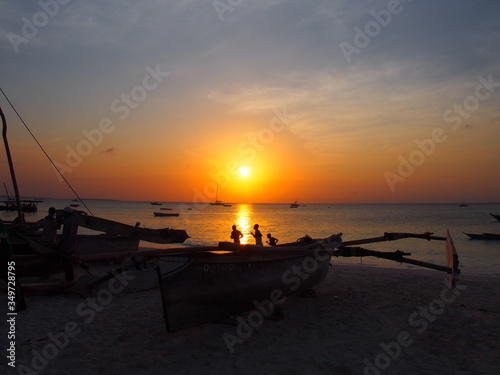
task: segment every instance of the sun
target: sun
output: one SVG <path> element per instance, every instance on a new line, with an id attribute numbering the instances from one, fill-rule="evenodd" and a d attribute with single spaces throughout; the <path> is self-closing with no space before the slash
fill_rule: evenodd
<path id="1" fill-rule="evenodd" d="M 250 169 L 247 167 L 240 167 L 239 169 L 239 173 L 241 177 L 245 177 L 249 176 L 250 172 Z"/>

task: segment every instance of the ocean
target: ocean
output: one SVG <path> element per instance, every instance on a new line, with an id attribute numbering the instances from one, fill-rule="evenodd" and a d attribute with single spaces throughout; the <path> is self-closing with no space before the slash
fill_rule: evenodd
<path id="1" fill-rule="evenodd" d="M 380 236 L 385 232 L 404 232 L 419 233 L 432 232 L 437 236 L 445 236 L 446 230 L 450 231 L 459 255 L 461 273 L 500 275 L 500 241 L 472 240 L 463 233 L 500 233 L 500 222 L 491 217 L 488 213 L 500 214 L 500 204 L 470 204 L 466 207 L 461 207 L 457 204 L 306 204 L 291 209 L 289 204 L 233 204 L 229 207 L 187 203 L 163 202 L 163 206 L 154 206 L 149 202 L 135 201 L 91 200 L 84 200 L 93 215 L 134 225 L 138 222 L 147 227 L 185 229 L 190 237 L 184 244 L 167 245 L 176 246 L 216 245 L 220 241 L 230 241 L 231 226 L 235 224 L 244 235 L 241 243 L 255 243 L 251 234 L 254 224 L 258 223 L 265 240 L 268 232 L 279 239 L 280 243 L 293 242 L 306 235 L 315 238 L 327 237 L 332 234 L 343 233 L 344 241 Z M 363 245 L 368 249 L 387 251 L 401 250 L 412 254 L 410 258 L 446 265 L 444 242 L 415 239 L 405 239 L 397 241 Z M 415 267 L 386 260 L 365 257 L 361 258 L 333 258 L 332 263 L 353 263 L 381 267 Z M 44 199 L 36 213 L 26 213 L 26 220 L 34 221 L 44 218 L 49 207 L 63 208 L 74 202 L 61 199 Z M 169 208 L 181 214 L 177 217 L 154 217 L 153 212 L 161 208 Z M 0 211 L 0 219 L 11 220 L 17 216 L 14 212 Z M 140 246 L 161 248 L 167 246 L 142 242 Z M 91 233 L 86 228 L 80 228 L 78 233 Z M 77 209 L 86 210 L 81 204 Z"/>

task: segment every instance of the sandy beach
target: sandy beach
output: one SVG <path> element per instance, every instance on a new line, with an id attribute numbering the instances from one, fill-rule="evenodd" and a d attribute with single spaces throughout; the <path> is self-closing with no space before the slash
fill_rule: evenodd
<path id="1" fill-rule="evenodd" d="M 436 271 L 409 269 L 387 269 L 364 266 L 336 265 L 334 259 L 326 280 L 316 289 L 319 294 L 314 298 L 289 297 L 282 305 L 284 320 L 263 319 L 257 312 L 248 313 L 223 324 L 208 324 L 171 334 L 166 332 L 159 288 L 129 294 L 115 282 L 111 292 L 101 294 L 101 300 L 86 300 L 74 294 L 67 294 L 43 297 L 27 297 L 28 310 L 17 314 L 15 329 L 15 369 L 7 365 L 6 348 L 8 325 L 4 316 L 1 323 L 2 355 L 0 370 L 2 374 L 211 374 L 419 374 L 500 374 L 500 297 L 500 278 L 462 274 L 459 286 L 454 292 L 447 289 L 447 275 Z M 2 293 L 0 303 L 7 306 L 7 297 Z"/>

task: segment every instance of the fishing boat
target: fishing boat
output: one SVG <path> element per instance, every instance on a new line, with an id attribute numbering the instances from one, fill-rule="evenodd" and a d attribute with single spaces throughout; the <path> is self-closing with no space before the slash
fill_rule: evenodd
<path id="1" fill-rule="evenodd" d="M 167 212 L 163 211 L 161 212 L 153 212 L 153 215 L 156 217 L 175 217 L 179 216 L 179 213 L 171 212 Z"/>
<path id="2" fill-rule="evenodd" d="M 296 201 L 294 203 L 290 204 L 290 208 L 297 208 L 301 205 Z"/>
<path id="3" fill-rule="evenodd" d="M 500 234 L 488 233 L 482 233 L 478 234 L 468 233 L 462 232 L 466 235 L 470 237 L 470 239 L 474 239 L 491 240 L 500 240 Z"/>
<path id="4" fill-rule="evenodd" d="M 32 213 L 37 211 L 38 209 L 38 203 L 43 202 L 40 200 L 29 200 L 23 199 L 19 201 L 21 206 L 20 205 L 22 213 L 23 212 Z M 0 210 L 11 211 L 18 211 L 18 206 L 17 201 L 13 200 L 4 200 L 0 201 Z"/>
<path id="5" fill-rule="evenodd" d="M 151 205 L 162 205 L 162 203 L 160 202 L 155 202 L 157 201 L 153 202 L 150 202 Z"/>
<path id="6" fill-rule="evenodd" d="M 148 242 L 163 244 L 182 243 L 189 237 L 185 230 L 168 228 L 156 229 L 141 227 L 139 221 L 133 226 L 111 220 L 85 214 L 84 212 L 79 212 L 79 226 L 94 230 L 103 232 L 108 234 L 125 236 L 129 238 L 133 238 Z"/>
<path id="7" fill-rule="evenodd" d="M 218 187 L 217 187 L 215 199 L 215 201 L 210 203 L 210 205 L 216 206 L 220 206 L 231 207 L 231 204 L 224 203 L 220 200 L 218 200 Z"/>
<path id="8" fill-rule="evenodd" d="M 450 286 L 455 286 L 458 276 L 458 256 L 448 232 L 445 238 L 429 234 L 385 233 L 382 237 L 343 242 L 340 234 L 323 239 L 298 242 L 285 247 L 267 247 L 221 242 L 218 247 L 203 247 L 182 250 L 179 254 L 172 254 L 158 258 L 158 275 L 162 297 L 165 322 L 169 333 L 206 323 L 220 321 L 247 311 L 260 309 L 266 304 L 269 313 L 269 305 L 275 306 L 283 302 L 286 297 L 298 293 L 307 293 L 324 280 L 329 269 L 331 256 L 372 256 L 434 269 L 450 273 Z M 442 240 L 446 241 L 447 266 L 437 265 L 407 258 L 410 254 L 399 251 L 393 252 L 381 252 L 350 246 L 367 243 L 396 240 L 409 237 Z"/>
<path id="9" fill-rule="evenodd" d="M 500 215 L 495 215 L 497 214 L 490 213 L 491 216 L 497 220 L 500 221 Z"/>
<path id="10" fill-rule="evenodd" d="M 231 243 L 221 243 L 219 247 L 209 248 L 189 254 L 176 256 L 162 257 L 158 260 L 159 265 L 158 270 L 166 323 L 168 332 L 172 332 L 221 319 L 255 308 L 252 302 L 268 300 L 275 289 L 283 291 L 280 298 L 309 289 L 320 283 L 326 276 L 330 262 L 331 255 L 325 251 L 325 247 L 335 247 L 341 244 L 340 238 L 332 237 L 324 241 L 307 246 L 290 247 L 287 252 L 253 245 L 239 245 Z M 287 271 L 296 267 L 312 271 L 303 281 Z"/>

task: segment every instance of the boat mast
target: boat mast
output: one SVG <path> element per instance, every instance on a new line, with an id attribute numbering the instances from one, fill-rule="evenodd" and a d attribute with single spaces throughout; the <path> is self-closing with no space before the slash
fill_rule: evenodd
<path id="1" fill-rule="evenodd" d="M 3 111 L 0 105 L 0 115 L 2 119 L 3 127 L 2 133 L 6 152 L 12 181 L 15 195 L 20 226 L 24 226 L 24 220 L 22 220 L 22 209 L 21 205 L 19 192 L 16 178 L 9 146 L 7 138 L 7 122 Z"/>

